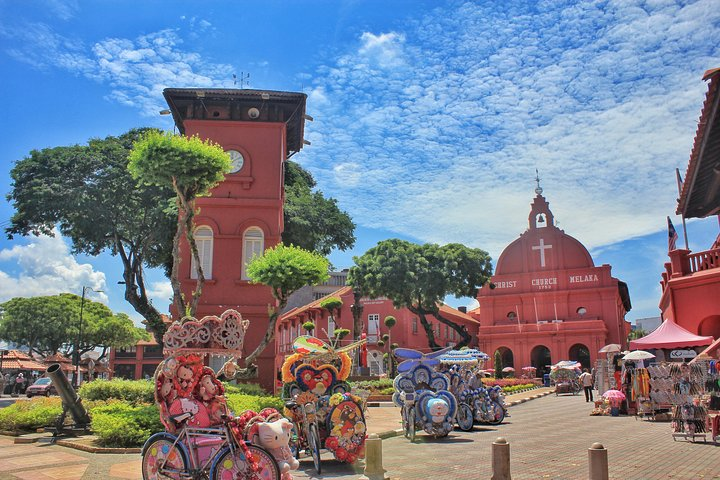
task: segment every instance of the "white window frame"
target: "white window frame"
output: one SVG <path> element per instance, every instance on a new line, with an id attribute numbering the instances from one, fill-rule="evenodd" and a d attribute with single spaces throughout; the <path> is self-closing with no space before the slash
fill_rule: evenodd
<path id="1" fill-rule="evenodd" d="M 241 269 L 241 280 L 249 280 L 247 273 L 247 266 L 253 258 L 263 255 L 264 249 L 264 232 L 258 227 L 249 227 L 243 234 L 242 264 Z"/>
<path id="2" fill-rule="evenodd" d="M 333 338 L 336 326 L 333 315 L 329 315 L 327 320 L 328 324 L 327 329 L 327 334 L 329 338 Z"/>
<path id="3" fill-rule="evenodd" d="M 412 327 L 412 332 L 413 334 L 417 334 L 418 332 L 418 319 L 415 317 L 413 317 L 412 320 L 411 329 Z"/>
<path id="4" fill-rule="evenodd" d="M 368 314 L 368 318 L 367 339 L 369 343 L 375 344 L 380 338 L 380 314 Z M 371 325 L 375 327 L 371 329 Z M 371 330 L 375 330 L 374 332 Z"/>
<path id="5" fill-rule="evenodd" d="M 212 229 L 207 226 L 199 226 L 195 229 L 194 234 L 196 244 L 205 279 L 212 279 L 212 271 L 214 239 L 214 234 Z M 190 279 L 198 279 L 197 265 L 194 257 L 191 253 L 191 260 Z"/>

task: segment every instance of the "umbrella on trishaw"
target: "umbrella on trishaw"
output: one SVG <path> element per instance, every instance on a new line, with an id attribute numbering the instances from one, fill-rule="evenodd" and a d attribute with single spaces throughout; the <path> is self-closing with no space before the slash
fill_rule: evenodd
<path id="1" fill-rule="evenodd" d="M 504 367 L 502 370 L 502 372 L 507 373 L 514 373 L 515 371 L 516 370 L 512 367 Z"/>
<path id="2" fill-rule="evenodd" d="M 612 416 L 618 416 L 618 409 L 623 400 L 625 400 L 626 397 L 624 393 L 615 389 L 611 389 L 603 393 L 602 397 L 608 400 L 612 408 L 611 413 Z"/>

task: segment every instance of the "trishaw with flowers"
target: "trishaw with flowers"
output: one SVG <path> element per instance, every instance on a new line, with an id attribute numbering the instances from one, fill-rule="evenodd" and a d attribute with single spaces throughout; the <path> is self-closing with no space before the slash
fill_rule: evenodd
<path id="1" fill-rule="evenodd" d="M 366 425 L 363 410 L 363 400 L 358 396 L 350 393 L 351 387 L 346 381 L 351 372 L 352 360 L 348 352 L 360 347 L 366 340 L 362 340 L 341 348 L 336 348 L 313 336 L 300 336 L 293 343 L 294 353 L 285 359 L 282 367 L 283 397 L 287 399 L 285 414 L 293 421 L 296 434 L 292 445 L 297 455 L 304 450 L 312 456 L 316 471 L 321 474 L 320 449 L 324 448 L 332 452 L 336 459 L 342 462 L 353 463 L 364 456 L 366 433 Z"/>
<path id="2" fill-rule="evenodd" d="M 248 421 L 241 426 L 228 410 L 223 385 L 216 377 L 214 371 L 203 364 L 207 355 L 232 356 L 222 369 L 227 374 L 236 368 L 236 359 L 240 357 L 245 333 L 249 323 L 237 311 L 229 310 L 219 316 L 208 316 L 199 321 L 189 317 L 172 324 L 163 337 L 165 359 L 157 368 L 154 378 L 155 389 L 154 396 L 160 412 L 160 418 L 167 431 L 151 435 L 142 448 L 141 472 L 144 480 L 169 479 L 203 479 L 222 480 L 237 479 L 270 480 L 291 480 L 290 470 L 297 467 L 288 448 L 288 442 L 291 426 L 289 421 L 279 416 L 277 411 L 267 412 L 260 419 L 254 411 L 243 414 L 253 418 L 253 430 L 246 428 Z"/>
<path id="3" fill-rule="evenodd" d="M 550 379 L 555 383 L 555 395 L 571 393 L 569 394 L 576 395 L 582 390 L 579 382 L 580 368 L 581 364 L 573 361 L 561 361 L 551 367 Z"/>

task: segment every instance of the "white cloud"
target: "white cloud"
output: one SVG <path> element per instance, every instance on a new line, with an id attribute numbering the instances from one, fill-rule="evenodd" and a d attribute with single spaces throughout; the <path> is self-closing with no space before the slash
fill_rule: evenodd
<path id="1" fill-rule="evenodd" d="M 14 265 L 12 270 L 8 267 L 0 271 L 0 303 L 15 297 L 45 296 L 68 292 L 80 295 L 84 286 L 97 290 L 107 290 L 105 274 L 94 270 L 91 265 L 78 263 L 70 254 L 69 248 L 57 233 L 55 237 L 44 236 L 30 237 L 28 245 L 16 245 L 9 249 L 0 250 L 0 261 L 7 266 Z M 87 297 L 107 304 L 108 300 L 106 293 L 87 292 Z"/>
<path id="2" fill-rule="evenodd" d="M 160 311 L 166 311 L 168 306 L 171 302 L 173 295 L 172 286 L 170 281 L 158 281 L 156 282 L 151 282 L 146 290 L 147 295 L 151 298 L 154 306 Z"/>

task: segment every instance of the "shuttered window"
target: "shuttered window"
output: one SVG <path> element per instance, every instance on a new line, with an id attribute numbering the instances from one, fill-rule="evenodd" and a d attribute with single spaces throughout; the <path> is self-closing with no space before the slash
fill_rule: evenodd
<path id="1" fill-rule="evenodd" d="M 254 258 L 262 255 L 264 251 L 264 236 L 262 230 L 256 227 L 251 227 L 245 231 L 243 238 L 243 257 L 241 277 L 244 280 L 249 280 L 246 269 L 248 265 Z"/>
<path id="2" fill-rule="evenodd" d="M 211 228 L 204 226 L 196 228 L 194 234 L 200 261 L 205 279 L 212 279 L 213 238 L 213 232 Z M 191 254 L 191 279 L 198 279 L 197 265 L 193 256 Z"/>

